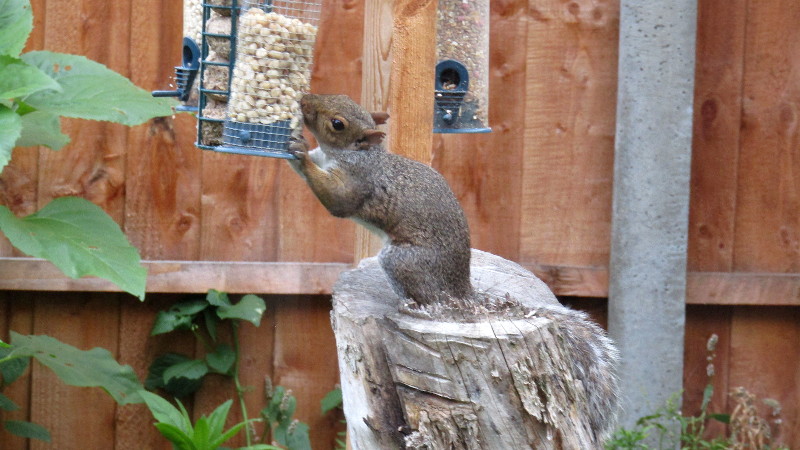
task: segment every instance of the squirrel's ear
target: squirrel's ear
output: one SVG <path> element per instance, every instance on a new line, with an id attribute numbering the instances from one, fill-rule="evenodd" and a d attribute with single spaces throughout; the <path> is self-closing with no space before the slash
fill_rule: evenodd
<path id="1" fill-rule="evenodd" d="M 389 114 L 385 112 L 374 112 L 370 113 L 373 119 L 377 125 L 385 124 L 389 117 Z"/>
<path id="2" fill-rule="evenodd" d="M 385 133 L 381 131 L 373 129 L 369 129 L 364 131 L 364 138 L 361 143 L 361 148 L 365 149 L 373 145 L 377 145 L 381 143 L 385 137 Z"/>

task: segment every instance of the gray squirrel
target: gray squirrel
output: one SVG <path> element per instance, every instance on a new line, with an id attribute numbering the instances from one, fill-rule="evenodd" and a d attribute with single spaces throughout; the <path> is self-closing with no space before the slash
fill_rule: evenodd
<path id="1" fill-rule="evenodd" d="M 305 180 L 315 195 L 332 215 L 354 220 L 382 238 L 384 246 L 377 257 L 393 289 L 401 299 L 410 299 L 421 305 L 443 302 L 448 299 L 465 299 L 473 295 L 470 279 L 470 235 L 464 212 L 444 178 L 432 168 L 419 162 L 388 152 L 382 144 L 385 134 L 375 128 L 389 119 L 385 113 L 369 113 L 346 95 L 322 95 L 306 94 L 300 102 L 304 123 L 320 145 L 311 151 L 302 136 L 295 136 L 288 151 L 298 158 L 289 162 Z"/>
<path id="2" fill-rule="evenodd" d="M 492 305 L 488 295 L 475 293 L 470 281 L 470 238 L 468 226 L 463 210 L 443 177 L 429 166 L 389 152 L 381 145 L 385 134 L 375 128 L 389 117 L 385 114 L 368 112 L 345 95 L 309 95 L 304 96 L 300 102 L 304 123 L 319 143 L 319 147 L 309 151 L 307 142 L 298 135 L 288 150 L 298 158 L 288 162 L 305 180 L 321 203 L 335 216 L 355 220 L 383 238 L 384 245 L 377 258 L 394 291 L 403 300 L 411 299 L 429 312 L 441 305 L 468 304 L 474 299 L 483 306 Z M 558 392 L 570 392 L 573 412 L 566 416 L 558 409 L 551 417 L 550 406 L 540 404 L 545 423 L 558 424 L 568 431 L 576 423 L 586 427 L 579 436 L 601 449 L 601 443 L 613 430 L 618 409 L 619 387 L 615 372 L 619 357 L 616 349 L 600 327 L 592 323 L 584 313 L 561 306 L 550 292 L 552 300 L 535 297 L 542 303 L 537 306 L 525 306 L 508 296 L 494 304 L 511 318 L 524 318 L 552 324 L 536 334 L 552 336 L 552 349 L 541 354 L 543 365 L 530 373 L 531 377 L 544 376 L 543 389 L 559 384 Z M 530 394 L 539 402 L 542 397 L 535 384 Z M 487 321 L 481 312 L 489 309 L 475 309 L 473 313 Z M 466 310 L 464 316 L 473 317 Z"/>

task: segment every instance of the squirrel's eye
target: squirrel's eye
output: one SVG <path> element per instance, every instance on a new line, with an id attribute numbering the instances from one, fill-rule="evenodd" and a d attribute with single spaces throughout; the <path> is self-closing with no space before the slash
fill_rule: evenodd
<path id="1" fill-rule="evenodd" d="M 340 120 L 335 118 L 331 120 L 331 124 L 334 129 L 334 130 L 339 131 L 343 130 L 345 128 L 345 124 Z"/>

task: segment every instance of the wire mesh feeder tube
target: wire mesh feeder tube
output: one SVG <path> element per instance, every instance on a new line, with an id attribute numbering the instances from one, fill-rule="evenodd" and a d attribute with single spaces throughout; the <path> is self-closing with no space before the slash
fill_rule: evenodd
<path id="1" fill-rule="evenodd" d="M 217 151 L 266 156 L 292 158 L 287 151 L 292 132 L 301 128 L 299 99 L 309 89 L 314 43 L 316 38 L 320 4 L 308 1 L 243 1 L 236 40 L 236 53 L 226 120 L 223 133 L 223 145 L 213 149 Z"/>
<path id="2" fill-rule="evenodd" d="M 489 0 L 439 0 L 437 14 L 437 60 L 435 90 L 434 133 L 477 133 L 490 132 L 488 121 L 488 106 L 489 92 L 488 88 L 489 66 Z"/>

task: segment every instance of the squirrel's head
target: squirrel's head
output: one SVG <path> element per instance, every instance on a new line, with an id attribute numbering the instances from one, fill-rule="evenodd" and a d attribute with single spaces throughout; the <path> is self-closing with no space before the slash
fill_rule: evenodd
<path id="1" fill-rule="evenodd" d="M 346 95 L 327 95 L 305 94 L 300 101 L 301 109 L 304 122 L 320 144 L 338 149 L 364 150 L 381 143 L 386 134 L 376 129 L 377 124 L 385 123 L 388 118 L 387 113 L 369 113 Z"/>

